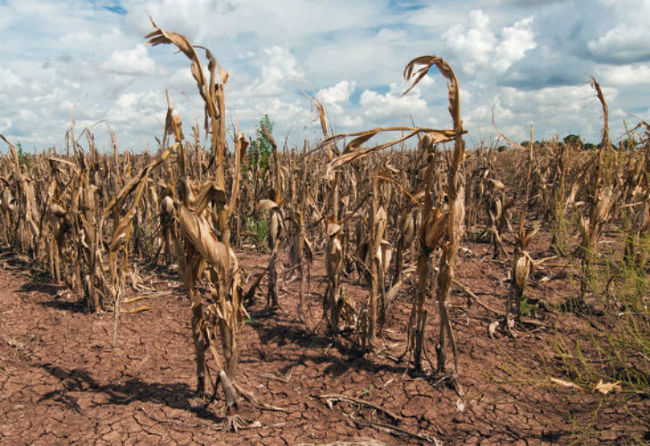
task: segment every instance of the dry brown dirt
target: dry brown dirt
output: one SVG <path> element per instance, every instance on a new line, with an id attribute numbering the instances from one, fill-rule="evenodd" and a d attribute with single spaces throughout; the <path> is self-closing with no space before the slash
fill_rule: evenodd
<path id="1" fill-rule="evenodd" d="M 113 313 L 86 314 L 78 298 L 56 284 L 49 284 L 7 250 L 0 251 L 0 444 L 5 445 L 258 445 L 291 445 L 368 437 L 390 444 L 433 444 L 434 438 L 448 445 L 537 444 L 567 444 L 576 439 L 576 420 L 586 417 L 603 401 L 593 396 L 535 381 L 540 374 L 541 357 L 553 358 L 553 339 L 560 333 L 566 337 L 579 336 L 589 324 L 574 315 L 555 312 L 543 315 L 543 327 L 520 330 L 517 339 L 488 337 L 488 326 L 495 318 L 457 291 L 452 296 L 452 314 L 459 352 L 460 380 L 465 394 L 461 397 L 428 375 L 412 376 L 403 361 L 394 361 L 404 351 L 410 291 L 406 285 L 392 308 L 379 352 L 361 357 L 340 345 L 333 345 L 324 334 L 324 322 L 312 331 L 299 324 L 295 312 L 298 281 L 280 285 L 281 310 L 272 312 L 264 309 L 264 298 L 259 296 L 240 332 L 240 366 L 236 382 L 263 402 L 283 411 L 271 411 L 242 400 L 240 410 L 245 418 L 258 421 L 260 426 L 235 433 L 223 433 L 214 428 L 224 419 L 221 395 L 206 408 L 196 404 L 193 392 L 196 384 L 190 326 L 190 308 L 174 272 L 162 268 L 142 274 L 158 292 L 125 308 L 147 305 L 150 310 L 121 316 L 116 344 L 112 345 Z M 491 307 L 501 309 L 509 285 L 504 279 L 509 265 L 491 260 L 488 244 L 468 244 L 461 254 L 457 278 Z M 548 267 L 545 279 L 534 283 L 528 295 L 550 301 L 566 298 L 579 286 L 562 265 Z M 614 408 L 594 421 L 595 439 L 601 444 L 617 444 L 630 430 L 643 433 L 649 425 L 629 425 L 624 414 Z M 322 260 L 316 260 L 311 285 L 309 328 L 314 328 L 322 316 L 319 293 L 325 291 Z M 251 275 L 267 264 L 267 255 L 241 253 L 242 264 Z M 391 413 L 397 420 L 369 406 L 331 399 L 331 409 L 321 395 L 336 394 L 366 401 Z M 359 302 L 366 294 L 351 277 L 343 289 Z M 429 351 L 433 363 L 437 321 L 435 315 L 430 322 Z M 437 314 L 433 300 L 428 314 Z"/>

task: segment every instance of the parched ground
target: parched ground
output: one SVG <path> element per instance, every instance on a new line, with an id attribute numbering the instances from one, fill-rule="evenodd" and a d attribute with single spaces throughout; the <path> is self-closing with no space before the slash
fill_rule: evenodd
<path id="1" fill-rule="evenodd" d="M 553 343 L 560 334 L 565 340 L 584 336 L 590 324 L 570 313 L 543 313 L 542 326 L 519 331 L 517 339 L 488 337 L 488 327 L 495 317 L 461 293 L 452 294 L 452 314 L 458 349 L 462 397 L 429 376 L 409 375 L 405 362 L 396 360 L 404 350 L 409 310 L 409 289 L 406 285 L 390 312 L 380 351 L 363 358 L 329 342 L 322 334 L 324 323 L 316 327 L 322 312 L 318 296 L 324 289 L 322 265 L 315 265 L 311 286 L 309 329 L 298 323 L 295 312 L 298 285 L 295 280 L 279 288 L 282 311 L 265 312 L 263 298 L 258 299 L 241 331 L 238 384 L 268 406 L 264 408 L 243 400 L 239 412 L 259 424 L 236 434 L 215 429 L 224 420 L 221 395 L 207 407 L 196 404 L 194 366 L 189 307 L 173 271 L 160 270 L 146 276 L 156 291 L 146 299 L 124 306 L 131 309 L 145 304 L 150 310 L 121 316 L 116 345 L 112 345 L 113 313 L 86 314 L 77 298 L 58 286 L 39 280 L 7 250 L 0 252 L 0 418 L 0 444 L 5 445 L 249 445 L 279 445 L 316 444 L 365 437 L 391 444 L 424 444 L 475 445 L 510 444 L 523 445 L 584 443 L 625 444 L 632 438 L 650 437 L 649 419 L 630 416 L 630 407 L 607 406 L 610 397 L 581 392 L 544 382 L 543 358 L 553 358 Z M 509 285 L 504 279 L 508 264 L 492 261 L 486 244 L 470 244 L 461 254 L 457 280 L 469 287 L 488 306 L 500 310 Z M 559 262 L 534 283 L 529 295 L 549 301 L 567 298 L 579 285 Z M 266 265 L 267 257 L 247 252 L 240 257 L 250 274 Z M 358 301 L 366 294 L 350 280 L 343 289 Z M 431 362 L 437 333 L 437 316 L 432 316 L 429 343 Z M 638 413 L 650 413 L 648 399 L 628 400 Z M 346 401 L 342 396 L 364 401 L 371 405 Z M 437 314 L 435 302 L 429 302 L 431 315 Z M 582 428 L 589 429 L 589 436 L 579 436 Z M 605 403 L 607 409 L 594 412 Z"/>

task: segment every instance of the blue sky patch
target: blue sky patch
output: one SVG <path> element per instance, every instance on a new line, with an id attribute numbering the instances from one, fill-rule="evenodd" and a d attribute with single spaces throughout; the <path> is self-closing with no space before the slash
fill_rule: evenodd
<path id="1" fill-rule="evenodd" d="M 121 6 L 117 5 L 115 6 L 103 6 L 103 10 L 104 9 L 113 13 L 121 15 L 126 15 L 128 11 Z"/>

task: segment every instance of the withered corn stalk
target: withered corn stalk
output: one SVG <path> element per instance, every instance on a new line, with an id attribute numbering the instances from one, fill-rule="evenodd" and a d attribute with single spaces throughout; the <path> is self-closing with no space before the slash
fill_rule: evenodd
<path id="1" fill-rule="evenodd" d="M 267 307 L 279 307 L 278 298 L 278 283 L 277 260 L 280 238 L 283 231 L 283 222 L 284 218 L 283 213 L 282 206 L 284 202 L 283 193 L 282 168 L 280 164 L 279 153 L 275 140 L 269 130 L 264 126 L 262 130 L 272 147 L 273 157 L 273 173 L 274 187 L 270 189 L 268 199 L 261 200 L 258 207 L 270 212 L 268 235 L 268 242 L 271 253 L 268 269 L 269 281 L 267 299 Z"/>
<path id="2" fill-rule="evenodd" d="M 515 241 L 515 245 L 511 271 L 511 286 L 506 301 L 505 322 L 504 327 L 507 333 L 512 334 L 512 329 L 521 316 L 521 306 L 526 285 L 535 263 L 528 252 L 528 245 L 533 236 L 537 233 L 540 227 L 536 226 L 531 230 L 526 229 L 526 221 L 530 197 L 531 185 L 531 181 L 535 157 L 534 152 L 534 138 L 533 127 L 531 124 L 530 141 L 527 149 L 519 144 L 515 143 L 502 134 L 497 130 L 500 136 L 512 147 L 527 153 L 528 166 L 524 189 L 524 195 L 522 203 L 518 231 Z"/>
<path id="3" fill-rule="evenodd" d="M 383 314 L 385 308 L 383 298 L 378 309 L 379 295 L 384 296 L 383 276 L 387 266 L 388 258 L 388 242 L 384 241 L 387 219 L 386 212 L 382 206 L 378 207 L 378 176 L 376 172 L 372 179 L 372 190 L 371 205 L 368 222 L 370 232 L 364 261 L 364 265 L 367 270 L 367 279 L 369 291 L 368 299 L 362 310 L 362 314 L 358 315 L 357 345 L 362 349 L 368 351 L 373 350 L 378 329 L 378 317 L 379 313 Z"/>
<path id="4" fill-rule="evenodd" d="M 116 343 L 121 301 L 125 286 L 125 281 L 129 268 L 130 243 L 133 230 L 133 221 L 147 185 L 151 171 L 168 159 L 174 148 L 162 149 L 157 158 L 153 160 L 125 185 L 115 198 L 110 202 L 104 210 L 101 218 L 101 222 L 110 216 L 129 195 L 134 194 L 132 202 L 123 217 L 118 217 L 109 246 L 108 259 L 111 281 L 110 289 L 112 296 L 114 312 L 114 322 L 113 343 Z"/>
<path id="5" fill-rule="evenodd" d="M 307 279 L 310 273 L 313 256 L 312 247 L 310 242 L 307 237 L 305 217 L 307 210 L 307 199 L 308 195 L 307 176 L 307 158 L 303 149 L 303 165 L 301 179 L 301 186 L 297 206 L 289 205 L 289 214 L 292 225 L 291 243 L 289 251 L 290 265 L 297 265 L 299 278 L 299 293 L 297 307 L 298 320 L 305 325 L 306 322 L 304 310 L 305 306 L 305 298 Z"/>
<path id="6" fill-rule="evenodd" d="M 1 134 L 0 138 L 9 146 L 13 163 L 13 182 L 17 193 L 14 198 L 7 190 L 6 199 L 9 206 L 16 206 L 13 211 L 18 218 L 13 219 L 16 231 L 14 236 L 20 249 L 24 252 L 29 252 L 32 256 L 36 247 L 36 241 L 39 237 L 40 232 L 37 223 L 41 219 L 35 201 L 35 197 L 33 184 L 24 177 L 17 151 L 14 145 L 10 142 Z"/>
<path id="7" fill-rule="evenodd" d="M 205 105 L 206 131 L 211 135 L 211 158 L 209 166 L 215 165 L 215 179 L 198 184 L 188 177 L 180 116 L 173 114 L 171 106 L 167 108 L 166 133 L 173 134 L 176 142 L 178 173 L 171 176 L 173 182 L 177 180 L 173 206 L 178 228 L 175 242 L 178 261 L 188 295 L 192 304 L 192 331 L 196 353 L 197 379 L 197 391 L 202 395 L 205 390 L 205 349 L 210 348 L 217 370 L 215 389 L 220 382 L 225 395 L 226 417 L 223 428 L 235 431 L 247 423 L 237 413 L 238 400 L 236 388 L 233 382 L 238 362 L 237 332 L 245 311 L 242 304 L 241 275 L 236 255 L 230 245 L 231 232 L 229 223 L 237 204 L 241 174 L 241 164 L 249 143 L 241 132 L 235 137 L 235 163 L 229 201 L 226 196 L 225 159 L 226 143 L 224 87 L 229 74 L 221 69 L 209 50 L 205 49 L 209 74 L 207 79 L 195 49 L 185 36 L 161 29 L 152 21 L 154 30 L 145 37 L 150 45 L 173 44 L 190 59 L 192 74 Z M 207 276 L 209 289 L 214 301 L 205 308 L 198 286 L 204 274 Z M 216 212 L 216 229 L 211 223 Z M 221 344 L 221 354 L 217 348 L 217 338 Z M 214 71 L 218 68 L 218 80 Z"/>
<path id="8" fill-rule="evenodd" d="M 515 246 L 512 266 L 511 281 L 511 289 L 507 299 L 506 308 L 506 319 L 505 324 L 506 330 L 511 329 L 515 322 L 511 318 L 513 310 L 517 321 L 521 316 L 521 306 L 526 285 L 530 275 L 533 269 L 534 263 L 528 252 L 528 244 L 539 228 L 537 226 L 528 232 L 525 226 L 530 195 L 531 179 L 534 160 L 534 147 L 533 128 L 531 125 L 531 134 L 528 155 L 528 168 L 527 172 L 524 196 L 520 218 L 518 233 L 515 242 Z M 514 299 L 514 309 L 512 305 Z"/>
<path id="9" fill-rule="evenodd" d="M 642 206 L 634 219 L 632 233 L 631 237 L 628 237 L 629 242 L 625 253 L 629 262 L 631 262 L 637 270 L 643 272 L 649 259 L 650 249 L 650 125 L 643 121 L 638 125 L 644 128 L 646 137 L 644 156 L 639 163 L 639 168 L 635 175 L 635 186 L 633 190 L 632 197 L 640 195 Z"/>
<path id="10" fill-rule="evenodd" d="M 339 223 L 339 184 L 342 179 L 338 171 L 326 177 L 326 181 L 328 185 L 327 194 L 327 208 L 330 213 L 326 218 L 326 231 L 327 239 L 325 263 L 328 280 L 327 288 L 323 300 L 323 312 L 328 324 L 328 330 L 331 336 L 336 337 L 338 333 L 341 312 L 344 304 L 344 299 L 341 295 L 341 277 L 344 260 L 343 228 Z M 324 145 L 327 157 L 330 163 L 335 160 L 335 153 L 329 140 L 324 106 L 312 97 L 312 102 L 317 109 L 324 139 Z"/>
<path id="11" fill-rule="evenodd" d="M 429 283 L 432 274 L 430 266 L 430 258 L 435 249 L 438 248 L 445 235 L 445 231 L 448 224 L 448 206 L 444 204 L 442 196 L 434 197 L 433 192 L 433 180 L 437 169 L 434 144 L 426 135 L 420 141 L 418 149 L 424 154 L 427 164 L 423 174 L 422 186 L 424 190 L 424 200 L 421 205 L 421 210 L 423 217 L 418 236 L 417 267 L 416 271 L 417 279 L 417 290 L 413 300 L 412 309 L 408 327 L 407 352 L 413 355 L 414 368 L 419 371 L 422 367 L 422 356 L 425 352 L 424 344 L 426 327 L 427 313 L 425 303 L 430 294 Z"/>
<path id="12" fill-rule="evenodd" d="M 586 185 L 588 198 L 587 215 L 581 215 L 580 224 L 582 235 L 581 247 L 582 251 L 581 268 L 581 300 L 585 299 L 590 288 L 590 284 L 593 279 L 593 263 L 598 251 L 598 245 L 604 225 L 608 222 L 612 208 L 616 200 L 617 193 L 614 188 L 612 160 L 613 155 L 609 138 L 608 117 L 608 107 L 599 84 L 596 79 L 592 77 L 592 85 L 602 106 L 603 112 L 603 119 L 602 140 L 594 162 L 591 177 Z"/>
<path id="13" fill-rule="evenodd" d="M 421 56 L 409 62 L 404 71 L 404 78 L 413 83 L 404 93 L 411 90 L 427 73 L 431 66 L 435 66 L 448 81 L 449 107 L 454 126 L 454 130 L 438 130 L 414 127 L 396 127 L 380 128 L 348 134 L 337 135 L 325 140 L 322 145 L 347 137 L 353 137 L 341 155 L 331 159 L 327 166 L 326 177 L 331 180 L 337 168 L 373 153 L 400 143 L 416 135 L 423 135 L 420 144 L 421 150 L 429 155 L 427 168 L 425 171 L 423 183 L 425 198 L 423 205 L 423 223 L 420 231 L 421 247 L 418 257 L 418 292 L 414 301 L 414 307 L 411 320 L 412 334 L 409 339 L 409 350 L 413 350 L 414 365 L 417 369 L 421 369 L 421 364 L 426 317 L 424 302 L 428 293 L 427 285 L 427 265 L 430 254 L 439 243 L 444 241 L 438 284 L 438 298 L 441 321 L 439 343 L 437 347 L 438 355 L 438 370 L 441 374 L 445 372 L 446 351 L 446 340 L 448 336 L 454 359 L 454 373 L 457 372 L 456 347 L 448 315 L 447 302 L 453 278 L 459 242 L 463 232 L 464 218 L 464 178 L 461 171 L 465 153 L 461 120 L 458 83 L 452 68 L 442 59 L 435 56 Z M 449 206 L 448 210 L 433 209 L 433 197 L 430 191 L 432 186 L 434 169 L 433 145 L 454 140 L 454 150 L 449 167 L 448 182 L 446 189 Z M 406 132 L 403 136 L 379 145 L 365 148 L 361 146 L 377 134 L 390 131 Z M 456 384 L 455 374 L 450 377 Z M 419 65 L 423 67 L 414 72 Z"/>
<path id="14" fill-rule="evenodd" d="M 432 196 L 428 200 L 425 194 L 425 207 L 423 211 L 423 223 L 420 231 L 421 249 L 418 259 L 418 290 L 415 329 L 415 342 L 413 355 L 415 368 L 420 370 L 424 339 L 426 312 L 420 302 L 426 298 L 427 290 L 421 288 L 427 284 L 424 276 L 430 253 L 436 246 L 441 245 L 442 251 L 439 267 L 437 297 L 440 316 L 440 326 L 438 343 L 436 347 L 437 355 L 437 373 L 444 376 L 446 372 L 446 350 L 447 338 L 453 354 L 454 370 L 449 377 L 452 384 L 460 391 L 457 379 L 458 367 L 456 345 L 448 313 L 448 301 L 458 254 L 459 243 L 464 231 L 465 199 L 465 180 L 462 170 L 465 153 L 465 148 L 460 110 L 460 90 L 455 73 L 445 60 L 436 56 L 423 56 L 414 59 L 406 65 L 404 78 L 412 81 L 411 89 L 426 75 L 431 67 L 435 65 L 448 82 L 449 111 L 453 122 L 452 138 L 454 142 L 454 148 L 448 168 L 446 191 L 449 209 L 444 213 L 440 208 L 436 211 L 432 209 Z M 422 141 L 422 145 L 431 147 L 436 141 L 429 133 Z M 431 184 L 431 180 L 425 180 L 424 185 Z M 418 66 L 422 67 L 415 71 Z"/>
<path id="15" fill-rule="evenodd" d="M 489 197 L 488 202 L 487 209 L 490 220 L 490 226 L 489 230 L 492 241 L 493 249 L 493 257 L 494 259 L 498 258 L 500 253 L 507 257 L 507 253 L 504 246 L 501 235 L 501 231 L 506 213 L 504 195 L 505 186 L 498 180 L 490 178 L 488 182 Z"/>

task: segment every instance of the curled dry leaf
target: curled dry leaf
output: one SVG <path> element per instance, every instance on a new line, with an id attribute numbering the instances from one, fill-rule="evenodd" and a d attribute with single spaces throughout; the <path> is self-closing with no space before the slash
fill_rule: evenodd
<path id="1" fill-rule="evenodd" d="M 271 209 L 278 208 L 278 204 L 274 201 L 269 199 L 263 199 L 258 202 L 257 207 L 257 211 L 270 211 Z"/>
<path id="2" fill-rule="evenodd" d="M 564 387 L 582 390 L 582 387 L 581 387 L 574 383 L 563 379 L 552 377 L 551 376 L 550 381 L 553 383 L 560 385 Z"/>
<path id="3" fill-rule="evenodd" d="M 495 321 L 491 323 L 490 323 L 488 327 L 488 334 L 490 338 L 494 339 L 497 336 L 495 336 L 497 328 L 499 327 L 500 323 L 499 321 Z"/>
<path id="4" fill-rule="evenodd" d="M 212 265 L 216 267 L 222 277 L 225 277 L 225 272 L 229 266 L 230 262 L 229 255 L 227 255 L 225 245 L 218 240 L 210 225 L 205 219 L 181 205 L 178 210 L 178 219 L 183 233 L 201 255 L 205 259 Z"/>
<path id="5" fill-rule="evenodd" d="M 174 210 L 174 203 L 172 198 L 168 196 L 167 196 L 162 200 L 161 207 L 161 208 L 164 214 L 168 215 L 172 215 Z"/>
<path id="6" fill-rule="evenodd" d="M 603 394 L 607 394 L 612 391 L 617 392 L 621 390 L 621 384 L 619 381 L 607 383 L 604 383 L 601 378 L 595 387 L 595 390 Z"/>
<path id="7" fill-rule="evenodd" d="M 424 242 L 427 249 L 432 250 L 438 246 L 442 237 L 446 234 L 447 226 L 448 212 L 443 213 L 439 208 L 435 208 L 427 220 L 422 226 L 422 231 L 424 231 Z"/>
<path id="8" fill-rule="evenodd" d="M 601 189 L 599 192 L 596 207 L 595 214 L 597 221 L 602 222 L 606 222 L 614 201 L 613 185 L 610 185 Z"/>
<path id="9" fill-rule="evenodd" d="M 498 190 L 502 190 L 505 189 L 505 185 L 500 181 L 495 179 L 490 178 L 488 181 L 491 183 L 494 188 Z"/>
<path id="10" fill-rule="evenodd" d="M 336 223 L 332 222 L 328 222 L 327 227 L 327 236 L 332 237 L 340 232 L 341 228 L 341 226 Z"/>

